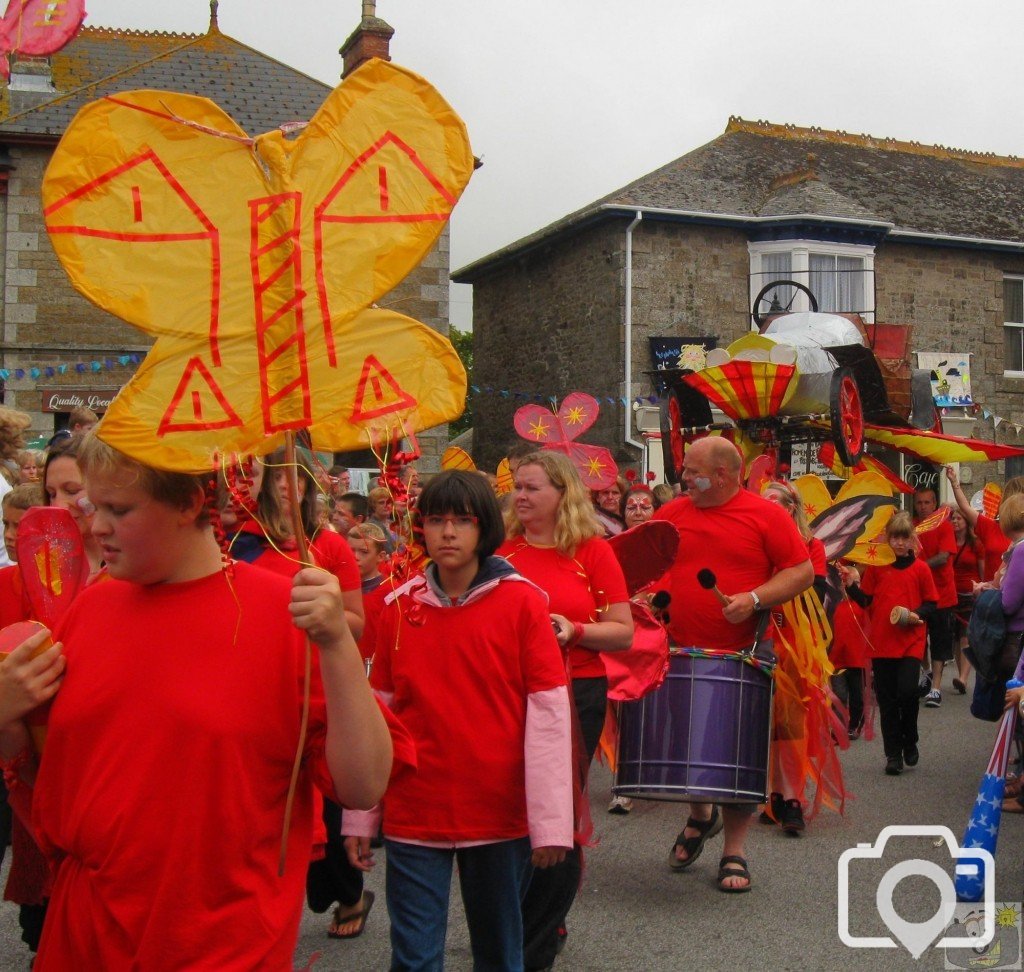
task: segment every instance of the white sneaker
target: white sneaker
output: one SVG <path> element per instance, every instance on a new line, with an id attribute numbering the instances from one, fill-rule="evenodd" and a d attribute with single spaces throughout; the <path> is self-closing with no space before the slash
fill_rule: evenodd
<path id="1" fill-rule="evenodd" d="M 938 689 L 933 689 L 928 692 L 924 699 L 924 705 L 927 707 L 936 708 L 941 705 L 941 693 Z"/>
<path id="2" fill-rule="evenodd" d="M 621 815 L 630 814 L 632 807 L 632 802 L 630 798 L 622 796 L 614 796 L 612 799 L 608 808 L 608 813 L 613 814 Z"/>

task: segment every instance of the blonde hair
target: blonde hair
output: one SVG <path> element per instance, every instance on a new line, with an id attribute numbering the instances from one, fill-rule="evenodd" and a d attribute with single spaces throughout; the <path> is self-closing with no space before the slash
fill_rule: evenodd
<path id="1" fill-rule="evenodd" d="M 73 457 L 85 479 L 92 475 L 103 475 L 112 476 L 117 473 L 124 472 L 134 476 L 134 482 L 156 501 L 178 509 L 186 509 L 197 494 L 204 495 L 208 487 L 215 483 L 214 472 L 196 475 L 157 469 L 143 464 L 116 449 L 99 439 L 95 431 L 91 430 L 83 436 L 71 440 L 78 446 L 73 451 Z M 204 503 L 195 522 L 198 528 L 209 524 L 209 504 Z M 72 449 L 52 453 L 57 459 L 72 454 Z M 122 485 L 131 485 L 130 480 Z"/>
<path id="2" fill-rule="evenodd" d="M 1000 525 L 1004 533 L 1009 534 L 1024 530 L 1024 493 L 1019 492 L 1002 501 L 999 511 L 999 517 Z"/>
<path id="3" fill-rule="evenodd" d="M 47 499 L 40 482 L 20 484 L 16 486 L 2 498 L 2 506 L 5 510 L 9 507 L 20 510 L 26 510 L 47 505 Z"/>
<path id="4" fill-rule="evenodd" d="M 383 530 L 376 523 L 359 523 L 349 529 L 347 536 L 351 539 L 359 538 L 375 544 L 377 549 L 376 552 L 379 553 L 385 548 L 387 541 Z"/>
<path id="5" fill-rule="evenodd" d="M 561 494 L 556 513 L 554 536 L 555 546 L 558 551 L 567 556 L 573 556 L 580 545 L 590 538 L 604 535 L 603 527 L 597 521 L 588 490 L 584 486 L 575 467 L 568 458 L 554 451 L 544 450 L 528 454 L 519 461 L 516 472 L 529 465 L 539 466 L 552 484 Z M 513 504 L 506 513 L 506 525 L 508 537 L 522 536 L 525 531 Z"/>
<path id="6" fill-rule="evenodd" d="M 780 497 L 782 501 L 781 505 L 790 513 L 803 539 L 807 540 L 811 539 L 813 535 L 806 517 L 803 502 L 796 490 L 790 483 L 782 481 L 774 481 L 766 484 L 762 491 L 762 497 L 771 492 Z"/>
<path id="7" fill-rule="evenodd" d="M 889 520 L 885 528 L 885 533 L 886 537 L 908 538 L 916 536 L 913 519 L 909 511 L 902 510 L 895 513 Z"/>

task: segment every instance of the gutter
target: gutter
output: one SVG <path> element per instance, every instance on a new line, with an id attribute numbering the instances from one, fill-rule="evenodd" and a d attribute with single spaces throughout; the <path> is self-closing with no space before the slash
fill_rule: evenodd
<path id="1" fill-rule="evenodd" d="M 627 403 L 624 412 L 624 443 L 643 451 L 644 447 L 643 443 L 631 437 L 632 395 L 632 258 L 632 236 L 635 228 L 643 218 L 643 212 L 638 209 L 626 230 L 626 276 L 625 299 L 624 396 Z"/>

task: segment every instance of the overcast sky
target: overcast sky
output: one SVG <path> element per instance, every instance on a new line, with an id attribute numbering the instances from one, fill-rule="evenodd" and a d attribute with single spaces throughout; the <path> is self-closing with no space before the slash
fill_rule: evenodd
<path id="1" fill-rule="evenodd" d="M 773 0 L 647 0 L 377 0 L 377 15 L 393 26 L 392 60 L 425 76 L 465 119 L 475 154 L 483 158 L 452 219 L 452 265 L 454 270 L 535 230 L 718 136 L 731 115 L 1024 156 L 1024 4 L 1019 0 Z M 361 0 L 220 0 L 219 21 L 222 31 L 327 83 L 337 82 L 340 72 L 339 46 L 360 20 Z M 209 20 L 209 0 L 87 0 L 87 25 L 204 32 Z M 469 322 L 470 287 L 456 287 L 452 320 L 462 327 Z"/>

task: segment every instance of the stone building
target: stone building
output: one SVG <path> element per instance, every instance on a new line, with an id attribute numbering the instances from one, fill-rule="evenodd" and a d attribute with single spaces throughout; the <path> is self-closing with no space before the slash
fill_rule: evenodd
<path id="1" fill-rule="evenodd" d="M 130 378 L 151 342 L 146 335 L 92 305 L 72 288 L 50 245 L 40 208 L 40 184 L 53 149 L 78 110 L 87 103 L 118 92 L 140 89 L 170 90 L 207 97 L 229 113 L 246 132 L 257 134 L 314 115 L 332 88 L 220 32 L 217 17 L 217 0 L 212 0 L 210 25 L 203 35 L 84 27 L 70 44 L 49 58 L 15 59 L 9 83 L 0 89 L 0 242 L 3 294 L 0 376 L 4 402 L 32 414 L 34 431 L 47 437 L 66 423 L 66 413 L 76 404 L 90 404 L 99 412 Z M 400 302 L 402 312 L 448 334 L 449 237 L 447 228 L 423 264 L 379 303 L 383 306 Z M 387 57 L 392 28 L 374 15 L 370 4 L 358 26 L 341 48 L 345 75 L 369 57 Z M 445 427 L 421 437 L 426 469 L 432 467 L 446 439 Z"/>
<path id="2" fill-rule="evenodd" d="M 911 352 L 970 352 L 974 397 L 1004 421 L 993 431 L 1000 441 L 1024 445 L 1015 428 L 1024 418 L 1024 159 L 731 118 L 724 133 L 713 141 L 539 231 L 454 273 L 453 280 L 474 285 L 475 447 L 477 462 L 492 466 L 513 437 L 511 414 L 524 401 L 586 390 L 602 400 L 602 416 L 587 438 L 611 448 L 620 463 L 637 461 L 637 434 L 623 401 L 653 394 L 651 339 L 713 336 L 722 347 L 751 328 L 751 300 L 767 281 L 789 278 L 808 284 L 825 310 L 862 312 L 867 320 L 914 325 Z M 992 439 L 994 422 L 978 422 L 973 435 Z M 1003 473 L 1001 465 L 980 474 Z"/>

